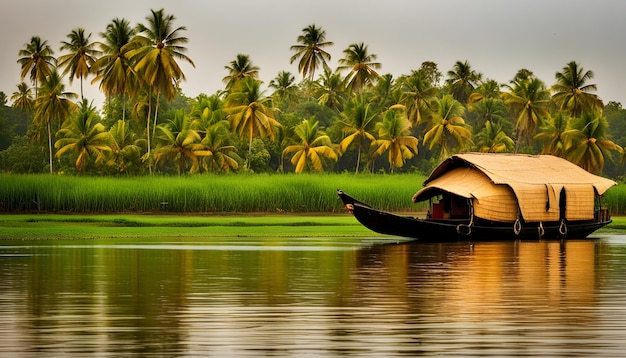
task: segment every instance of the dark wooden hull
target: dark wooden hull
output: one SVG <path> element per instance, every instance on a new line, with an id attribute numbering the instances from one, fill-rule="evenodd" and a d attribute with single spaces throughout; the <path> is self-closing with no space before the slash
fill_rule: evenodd
<path id="1" fill-rule="evenodd" d="M 496 240 L 541 239 L 580 239 L 585 238 L 598 229 L 610 223 L 610 219 L 600 222 L 592 221 L 570 222 L 563 226 L 560 222 L 542 223 L 540 227 L 538 223 L 521 224 L 516 228 L 510 223 L 477 221 L 470 225 L 469 220 L 439 220 L 421 219 L 409 216 L 403 216 L 375 209 L 370 206 L 355 199 L 339 190 L 338 194 L 345 206 L 362 225 L 377 233 L 418 239 L 422 241 L 457 241 L 461 240 L 484 241 Z"/>

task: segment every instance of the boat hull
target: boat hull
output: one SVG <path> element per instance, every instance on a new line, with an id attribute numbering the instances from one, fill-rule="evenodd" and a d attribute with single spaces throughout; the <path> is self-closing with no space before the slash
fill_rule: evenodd
<path id="1" fill-rule="evenodd" d="M 489 222 L 478 222 L 470 224 L 469 220 L 461 221 L 421 219 L 409 216 L 404 216 L 379 210 L 357 200 L 338 190 L 339 196 L 346 207 L 361 224 L 371 230 L 382 234 L 412 238 L 422 241 L 458 241 L 463 240 L 482 241 L 532 239 L 580 239 L 588 237 L 593 232 L 610 223 L 610 219 L 600 222 L 590 221 L 562 224 L 558 222 L 548 223 L 532 223 L 515 225 L 511 223 Z"/>

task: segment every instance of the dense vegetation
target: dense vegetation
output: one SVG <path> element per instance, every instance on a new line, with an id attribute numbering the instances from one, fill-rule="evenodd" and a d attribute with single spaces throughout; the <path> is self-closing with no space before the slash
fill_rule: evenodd
<path id="1" fill-rule="evenodd" d="M 176 18 L 162 10 L 152 10 L 142 23 L 133 26 L 124 18 L 113 19 L 96 41 L 84 28 L 74 28 L 60 45 L 57 58 L 50 42 L 34 35 L 17 56 L 23 78 L 33 85 L 21 82 L 10 98 L 0 92 L 0 171 L 7 173 L 72 173 L 96 175 L 134 176 L 151 173 L 174 174 L 242 172 L 397 172 L 428 173 L 442 158 L 459 151 L 546 153 L 564 157 L 590 171 L 615 178 L 623 176 L 623 147 L 626 143 L 626 112 L 618 102 L 605 102 L 594 93 L 593 72 L 572 61 L 557 70 L 551 86 L 527 69 L 520 69 L 508 83 L 498 83 L 470 66 L 469 61 L 459 61 L 444 75 L 433 62 L 423 62 L 419 68 L 397 78 L 378 72 L 382 66 L 365 43 L 355 43 L 343 50 L 337 69 L 329 68 L 333 43 L 327 40 L 325 31 L 313 24 L 303 28 L 300 35 L 294 34 L 293 56 L 285 61 L 297 62 L 302 81 L 293 74 L 282 70 L 267 86 L 257 79 L 260 70 L 245 53 L 225 65 L 224 90 L 187 99 L 178 86 L 185 78 L 178 63 L 194 63 L 186 54 L 185 26 L 176 25 Z M 100 111 L 84 95 L 65 92 L 65 80 L 98 86 L 108 98 Z"/>

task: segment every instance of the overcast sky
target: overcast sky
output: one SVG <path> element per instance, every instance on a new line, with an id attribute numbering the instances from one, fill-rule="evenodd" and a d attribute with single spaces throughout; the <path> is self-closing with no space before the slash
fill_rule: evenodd
<path id="1" fill-rule="evenodd" d="M 466 61 L 486 78 L 507 84 L 521 68 L 529 69 L 550 87 L 554 82 L 554 74 L 574 59 L 586 70 L 592 70 L 596 77 L 590 82 L 598 85 L 597 94 L 605 101 L 619 101 L 626 107 L 626 0 L 614 0 L 331 0 L 302 1 L 296 0 L 60 0 L 3 0 L 0 6 L 0 32 L 2 36 L 2 50 L 0 54 L 0 89 L 10 97 L 19 81 L 18 53 L 35 34 L 48 41 L 58 57 L 60 44 L 74 28 L 81 27 L 92 34 L 91 40 L 101 40 L 99 35 L 115 17 L 126 18 L 134 25 L 145 20 L 151 9 L 162 9 L 176 17 L 175 25 L 186 27 L 188 55 L 196 66 L 182 65 L 187 80 L 180 85 L 187 96 L 194 97 L 200 93 L 211 94 L 223 88 L 222 78 L 228 74 L 224 68 L 240 53 L 248 55 L 253 63 L 259 67 L 264 89 L 281 70 L 291 71 L 300 81 L 296 63 L 290 65 L 291 47 L 306 26 L 314 24 L 326 31 L 326 40 L 335 43 L 329 50 L 332 56 L 331 67 L 335 67 L 349 44 L 364 42 L 382 65 L 381 74 L 391 73 L 396 77 L 419 68 L 423 61 L 434 61 L 444 75 L 458 61 Z M 85 95 L 99 107 L 103 98 L 95 84 L 86 86 Z M 75 80 L 69 90 L 79 93 L 79 81 Z"/>

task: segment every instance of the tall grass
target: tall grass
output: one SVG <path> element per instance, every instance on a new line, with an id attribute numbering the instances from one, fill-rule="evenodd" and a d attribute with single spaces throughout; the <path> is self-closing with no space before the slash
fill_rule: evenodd
<path id="1" fill-rule="evenodd" d="M 204 175 L 177 177 L 147 176 L 124 178 L 102 177 L 81 177 L 57 175 L 15 175 L 1 174 L 0 179 L 0 212 L 94 212 L 99 213 L 122 212 L 274 212 L 343 212 L 335 191 L 339 188 L 374 206 L 387 210 L 414 211 L 424 208 L 411 202 L 411 196 L 420 188 L 424 177 L 415 174 L 389 175 L 320 174 L 297 174 L 213 175 Z"/>
<path id="2" fill-rule="evenodd" d="M 343 212 L 341 202 L 337 199 L 336 190 L 340 189 L 375 207 L 390 211 L 425 211 L 424 203 L 416 204 L 411 202 L 412 195 L 421 188 L 425 177 L 415 174 L 377 175 L 345 174 L 306 174 L 204 175 L 175 177 L 149 176 L 122 178 L 106 177 L 81 177 L 58 175 L 20 175 L 0 174 L 0 212 L 67 212 L 90 213 L 143 212 L 214 213 L 251 212 L 279 213 L 284 212 L 320 212 L 324 213 Z M 607 192 L 602 202 L 613 215 L 626 215 L 626 184 L 620 184 Z"/>
<path id="3" fill-rule="evenodd" d="M 622 215 L 626 214 L 626 183 L 619 183 L 618 185 L 608 190 L 604 196 L 602 200 L 603 205 L 606 206 L 613 215 Z"/>

